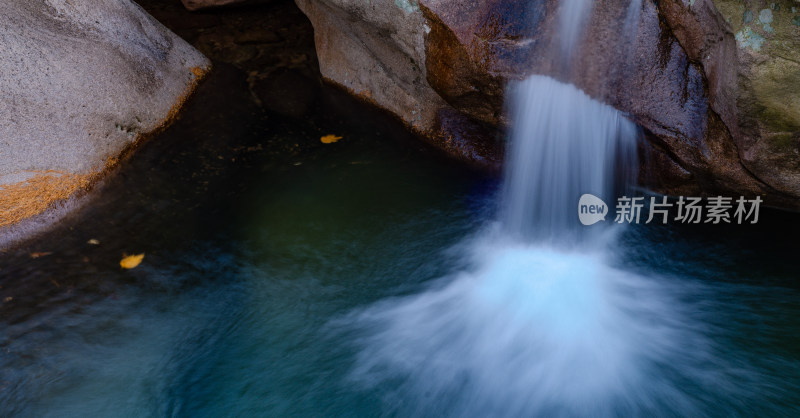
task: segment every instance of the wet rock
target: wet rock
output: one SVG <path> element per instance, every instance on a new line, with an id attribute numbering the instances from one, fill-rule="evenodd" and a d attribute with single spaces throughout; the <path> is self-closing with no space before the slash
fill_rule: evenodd
<path id="1" fill-rule="evenodd" d="M 800 209 L 800 167 L 797 163 L 800 130 L 797 80 L 800 45 L 797 26 L 792 24 L 791 0 L 770 8 L 748 9 L 742 1 L 709 0 L 683 1 L 676 0 L 642 1 L 637 20 L 630 21 L 627 14 L 630 0 L 606 0 L 595 2 L 593 14 L 578 42 L 575 63 L 548 59 L 560 41 L 557 26 L 558 1 L 528 2 L 505 0 L 391 2 L 380 0 L 370 3 L 347 0 L 296 0 L 314 24 L 322 75 L 394 113 L 444 148 L 442 127 L 452 131 L 454 123 L 443 124 L 440 114 L 460 113 L 465 124 L 482 124 L 495 133 L 509 124 L 504 115 L 504 99 L 508 83 L 535 73 L 549 75 L 575 84 L 590 95 L 623 111 L 645 129 L 671 164 L 660 164 L 660 179 L 653 184 L 667 184 L 675 191 L 677 182 L 708 193 L 764 194 L 769 204 Z M 494 134 L 484 136 L 469 135 L 477 150 L 488 150 Z"/>
<path id="2" fill-rule="evenodd" d="M 550 59 L 553 50 L 560 47 L 557 25 L 558 2 L 539 2 L 521 9 L 517 2 L 506 0 L 485 0 L 476 7 L 441 1 L 422 2 L 430 21 L 443 24 L 451 33 L 432 31 L 427 40 L 429 64 L 428 79 L 437 91 L 458 110 L 475 118 L 501 126 L 507 122 L 500 117 L 492 120 L 489 115 L 503 115 L 504 87 L 509 80 L 520 79 L 532 74 L 545 74 L 573 83 L 592 96 L 623 111 L 660 141 L 667 155 L 680 170 L 662 171 L 663 178 L 653 184 L 670 184 L 682 181 L 698 182 L 705 190 L 745 190 L 749 193 L 762 193 L 762 189 L 740 164 L 734 143 L 724 140 L 727 133 L 711 109 L 705 90 L 709 78 L 667 27 L 662 24 L 659 10 L 654 3 L 645 1 L 637 12 L 638 21 L 627 21 L 628 0 L 598 2 L 575 51 L 576 59 L 572 62 L 560 62 Z M 454 44 L 461 45 L 461 52 L 454 54 L 433 53 L 435 44 Z M 430 74 L 434 69 L 473 69 L 469 75 Z M 692 176 L 674 175 L 683 171 L 690 172 Z M 452 92 L 468 92 L 460 97 Z M 470 100 L 462 100 L 467 95 L 475 96 Z M 438 83 L 438 79 L 446 79 L 448 83 Z M 525 24 L 516 23 L 523 16 Z M 697 40 L 705 39 L 703 33 Z"/>
<path id="3" fill-rule="evenodd" d="M 717 137 L 728 134 L 737 150 L 737 154 L 747 173 L 759 183 L 769 202 L 798 209 L 800 194 L 800 28 L 792 24 L 794 1 L 775 2 L 768 8 L 755 9 L 755 4 L 732 0 L 702 0 L 688 6 L 677 0 L 660 2 L 666 21 L 689 55 L 701 63 L 709 83 L 708 98 L 712 108 L 724 124 Z M 734 18 L 743 15 L 754 15 L 755 19 L 748 21 Z"/>
<path id="4" fill-rule="evenodd" d="M 358 0 L 296 0 L 297 4 L 309 18 L 313 25 L 318 58 L 323 78 L 338 84 L 352 94 L 394 113 L 413 130 L 426 136 L 435 145 L 443 149 L 449 149 L 447 144 L 442 143 L 437 116 L 439 110 L 450 106 L 430 85 L 427 78 L 425 37 L 431 28 L 420 10 L 421 4 L 415 1 L 395 0 L 376 0 L 369 2 Z"/>
<path id="5" fill-rule="evenodd" d="M 448 153 L 457 157 L 470 164 L 486 167 L 495 171 L 500 171 L 502 151 L 502 135 L 485 124 L 470 118 L 452 108 L 444 107 L 437 114 L 436 122 L 438 139 Z"/>
<path id="6" fill-rule="evenodd" d="M 640 181 L 667 194 L 678 196 L 694 196 L 701 193 L 693 174 L 675 162 L 677 157 L 670 154 L 659 139 L 646 131 L 645 135 L 649 137 L 647 141 L 639 142 L 640 171 L 639 176 Z"/>
<path id="7" fill-rule="evenodd" d="M 426 129 L 431 128 L 439 104 L 443 104 L 441 99 L 430 87 L 424 77 L 424 62 L 425 58 L 424 39 L 427 26 L 415 2 L 380 0 L 369 2 L 358 0 L 296 0 L 297 5 L 309 18 L 314 26 L 314 32 L 320 69 L 323 77 L 339 84 L 353 94 L 372 101 L 398 115 L 413 128 Z M 423 106 L 427 102 L 432 102 L 434 106 Z"/>
<path id="8" fill-rule="evenodd" d="M 0 62 L 0 133 L 3 143 L 0 155 L 0 228 L 13 224 L 51 207 L 53 201 L 63 199 L 87 187 L 126 150 L 144 136 L 163 127 L 173 119 L 197 82 L 210 66 L 210 62 L 200 53 L 164 27 L 131 1 L 47 0 L 11 0 L 0 3 L 0 48 L 3 58 Z"/>

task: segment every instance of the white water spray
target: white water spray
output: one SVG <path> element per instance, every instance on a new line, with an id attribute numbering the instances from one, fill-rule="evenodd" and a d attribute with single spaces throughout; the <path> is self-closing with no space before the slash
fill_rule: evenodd
<path id="1" fill-rule="evenodd" d="M 623 185 L 632 180 L 636 173 L 636 127 L 614 108 L 594 100 L 575 87 L 544 76 L 533 76 L 515 86 L 513 125 L 503 195 L 502 222 L 507 234 L 529 241 L 548 241 L 553 244 L 577 245 L 582 240 L 588 245 L 596 246 L 587 240 L 602 227 L 586 228 L 577 221 L 577 199 L 584 193 L 594 194 L 613 206 L 615 185 Z"/>
<path id="2" fill-rule="evenodd" d="M 390 385 L 384 405 L 388 415 L 411 416 L 488 416 L 509 417 L 532 416 L 644 416 L 669 410 L 685 416 L 699 415 L 699 407 L 682 385 L 686 382 L 702 386 L 725 384 L 710 361 L 702 334 L 680 309 L 680 303 L 669 295 L 680 291 L 661 285 L 657 281 L 610 267 L 601 253 L 568 252 L 485 236 L 472 244 L 471 255 L 474 267 L 443 279 L 419 295 L 385 301 L 348 317 L 364 334 L 357 342 L 360 349 L 352 379 L 367 388 Z"/>
<path id="3" fill-rule="evenodd" d="M 467 246 L 472 267 L 441 280 L 422 294 L 386 301 L 356 313 L 350 318 L 365 333 L 358 342 L 360 351 L 353 378 L 368 386 L 387 384 L 396 388 L 386 400 L 390 412 L 417 415 L 484 416 L 586 416 L 639 415 L 668 410 L 697 413 L 690 395 L 682 389 L 680 380 L 702 384 L 714 374 L 702 365 L 706 356 L 699 332 L 680 313 L 680 303 L 667 295 L 674 291 L 655 280 L 608 266 L 605 254 L 613 244 L 577 222 L 577 202 L 583 192 L 601 196 L 613 208 L 615 183 L 635 173 L 636 127 L 615 109 L 594 100 L 573 86 L 542 76 L 533 76 L 516 86 L 512 131 L 499 225 Z M 590 0 L 568 0 L 561 4 L 561 58 L 570 57 L 593 4 Z"/>

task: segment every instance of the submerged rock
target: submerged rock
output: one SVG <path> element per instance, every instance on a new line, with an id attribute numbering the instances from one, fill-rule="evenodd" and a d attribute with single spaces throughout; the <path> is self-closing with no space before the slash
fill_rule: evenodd
<path id="1" fill-rule="evenodd" d="M 163 127 L 173 119 L 197 82 L 210 67 L 210 63 L 202 54 L 164 27 L 130 0 L 8 0 L 0 3 L 0 75 L 0 136 L 3 142 L 0 154 L 0 228 L 7 227 L 41 212 L 55 201 L 67 198 L 100 178 L 99 174 L 114 164 L 123 152 L 143 137 Z M 5 228 L 0 230 L 2 234 L 20 233 Z"/>
<path id="2" fill-rule="evenodd" d="M 643 128 L 649 144 L 642 149 L 653 170 L 644 179 L 660 191 L 670 193 L 720 193 L 762 195 L 771 205 L 800 209 L 800 70 L 800 29 L 793 24 L 792 0 L 768 9 L 747 9 L 743 1 L 611 0 L 592 2 L 594 9 L 579 40 L 574 65 L 551 61 L 548 51 L 558 46 L 557 17 L 561 1 L 521 2 L 510 0 L 479 0 L 471 2 L 448 0 L 421 0 L 417 1 L 295 0 L 313 23 L 322 76 L 390 111 L 445 150 L 480 164 L 498 162 L 496 137 L 508 124 L 504 104 L 508 83 L 535 74 L 548 75 L 575 84 L 591 96 L 624 111 Z M 459 136 L 465 146 L 453 147 L 441 139 L 455 136 L 448 132 L 470 132 Z M 458 120 L 481 129 L 454 129 Z"/>

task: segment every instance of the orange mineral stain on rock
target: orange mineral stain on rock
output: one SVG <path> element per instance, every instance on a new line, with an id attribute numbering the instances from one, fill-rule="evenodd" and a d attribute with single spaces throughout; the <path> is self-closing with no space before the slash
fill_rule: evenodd
<path id="1" fill-rule="evenodd" d="M 90 174 L 75 174 L 49 170 L 50 171 L 39 172 L 27 180 L 11 184 L 0 185 L 0 227 L 11 225 L 42 212 L 55 202 L 66 199 L 79 190 L 86 189 L 90 183 Z"/>
<path id="2" fill-rule="evenodd" d="M 133 144 L 129 146 L 117 155 L 109 157 L 104 165 L 99 171 L 91 173 L 70 173 L 62 171 L 49 170 L 41 171 L 29 171 L 35 175 L 27 180 L 16 183 L 0 185 L 0 228 L 6 227 L 42 213 L 57 203 L 65 200 L 77 193 L 88 191 L 92 185 L 106 175 L 130 154 L 142 140 L 157 134 L 161 132 L 177 119 L 185 103 L 193 94 L 199 83 L 210 70 L 210 68 L 194 67 L 189 70 L 194 75 L 184 91 L 170 109 L 160 124 L 154 129 L 149 132 L 138 134 Z"/>

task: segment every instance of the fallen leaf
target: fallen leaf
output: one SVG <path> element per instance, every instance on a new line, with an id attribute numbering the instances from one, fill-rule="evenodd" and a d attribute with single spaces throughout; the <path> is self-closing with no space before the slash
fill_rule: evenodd
<path id="1" fill-rule="evenodd" d="M 35 252 L 30 254 L 30 257 L 34 259 L 52 254 L 52 252 Z"/>
<path id="2" fill-rule="evenodd" d="M 124 269 L 132 269 L 138 266 L 142 261 L 144 257 L 144 253 L 141 254 L 128 256 L 124 256 L 120 262 L 120 266 Z"/>
<path id="3" fill-rule="evenodd" d="M 327 135 L 323 136 L 320 138 L 321 142 L 327 144 L 334 143 L 341 139 L 343 137 L 334 135 L 330 134 L 332 135 Z"/>
<path id="4" fill-rule="evenodd" d="M 90 239 L 87 243 L 91 245 L 98 245 L 101 243 L 96 239 Z"/>

